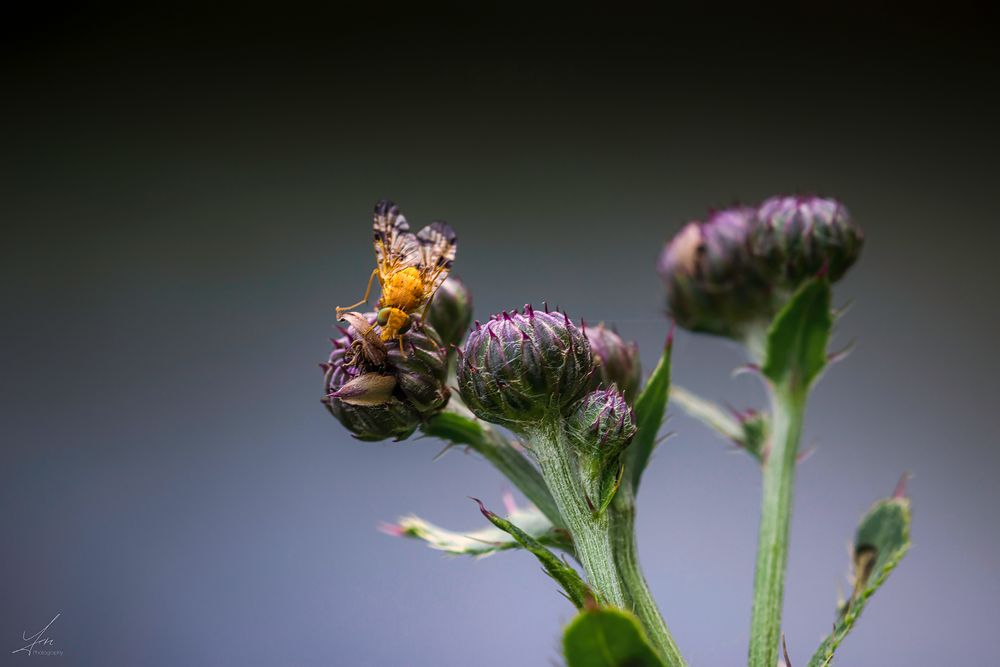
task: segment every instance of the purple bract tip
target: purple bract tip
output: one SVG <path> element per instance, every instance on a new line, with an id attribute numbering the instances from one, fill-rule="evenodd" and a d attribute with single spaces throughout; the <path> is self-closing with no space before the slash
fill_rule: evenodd
<path id="1" fill-rule="evenodd" d="M 484 503 L 479 499 L 471 496 L 468 498 L 478 504 L 480 510 L 483 515 L 488 518 L 495 516 L 495 514 L 485 507 Z"/>
<path id="2" fill-rule="evenodd" d="M 893 494 L 893 499 L 902 499 L 906 497 L 907 485 L 913 474 L 907 472 L 903 474 L 898 482 Z"/>

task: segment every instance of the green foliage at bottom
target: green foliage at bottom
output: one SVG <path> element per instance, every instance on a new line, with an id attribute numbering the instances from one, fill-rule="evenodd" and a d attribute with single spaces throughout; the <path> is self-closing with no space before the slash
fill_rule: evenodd
<path id="1" fill-rule="evenodd" d="M 808 667 L 826 667 L 831 664 L 836 649 L 853 627 L 871 596 L 885 581 L 910 547 L 910 503 L 906 497 L 894 497 L 877 502 L 862 519 L 855 536 L 852 568 L 853 590 L 851 597 L 840 606 L 834 630 L 823 642 L 810 661 Z"/>
<path id="2" fill-rule="evenodd" d="M 568 667 L 666 667 L 648 642 L 635 616 L 622 610 L 609 608 L 592 608 L 582 612 L 566 628 L 563 639 L 564 651 Z"/>

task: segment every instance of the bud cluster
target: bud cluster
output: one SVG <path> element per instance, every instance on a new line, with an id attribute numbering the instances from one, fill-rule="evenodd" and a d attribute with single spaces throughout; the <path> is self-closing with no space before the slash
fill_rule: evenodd
<path id="1" fill-rule="evenodd" d="M 679 325 L 691 330 L 740 339 L 756 324 L 769 320 L 802 282 L 824 270 L 832 281 L 839 280 L 858 258 L 863 242 L 863 231 L 851 219 L 845 207 L 836 200 L 814 196 L 780 196 L 770 198 L 757 207 L 740 206 L 712 213 L 704 222 L 696 221 L 687 224 L 664 248 L 658 260 L 657 269 L 667 288 L 669 309 Z"/>
<path id="2" fill-rule="evenodd" d="M 322 399 L 328 410 L 359 440 L 406 439 L 426 419 L 440 411 L 450 398 L 447 386 L 447 352 L 433 328 L 418 322 L 404 334 L 402 350 L 397 344 L 387 345 L 373 335 L 371 326 L 376 320 L 376 313 L 350 314 L 351 327 L 341 328 L 344 337 L 332 340 L 334 348 L 327 363 L 322 364 L 326 396 Z"/>

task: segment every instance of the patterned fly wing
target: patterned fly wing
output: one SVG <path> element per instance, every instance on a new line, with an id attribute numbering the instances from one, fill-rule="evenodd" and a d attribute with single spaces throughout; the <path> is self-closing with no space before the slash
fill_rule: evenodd
<path id="1" fill-rule="evenodd" d="M 455 232 L 447 223 L 438 221 L 421 229 L 416 236 L 420 250 L 420 259 L 419 268 L 425 281 L 425 293 L 429 299 L 449 274 L 456 255 L 457 239 Z"/>
<path id="2" fill-rule="evenodd" d="M 384 278 L 400 268 L 418 265 L 422 257 L 420 245 L 415 235 L 409 231 L 409 225 L 396 204 L 388 200 L 383 200 L 376 204 L 373 217 L 374 245 L 379 273 Z"/>

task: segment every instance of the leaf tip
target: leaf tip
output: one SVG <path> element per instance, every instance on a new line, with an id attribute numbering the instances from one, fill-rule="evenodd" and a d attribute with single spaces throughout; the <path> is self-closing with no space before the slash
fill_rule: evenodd
<path id="1" fill-rule="evenodd" d="M 907 498 L 906 492 L 909 481 L 913 476 L 912 472 L 907 471 L 902 474 L 896 486 L 892 497 L 894 500 L 905 499 Z"/>
<path id="2" fill-rule="evenodd" d="M 377 527 L 377 530 L 382 533 L 394 537 L 403 537 L 405 534 L 405 530 L 401 525 L 387 522 L 380 522 Z"/>
<path id="3" fill-rule="evenodd" d="M 493 512 L 486 508 L 484 504 L 480 499 L 473 497 L 469 496 L 468 498 L 478 504 L 480 510 L 484 517 L 491 520 L 496 516 Z"/>

